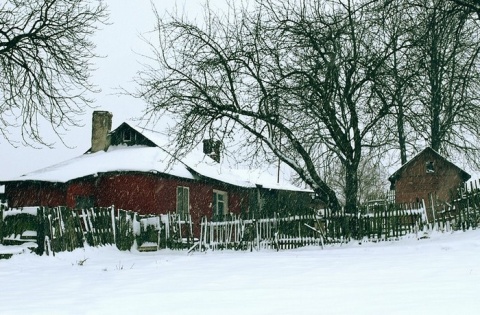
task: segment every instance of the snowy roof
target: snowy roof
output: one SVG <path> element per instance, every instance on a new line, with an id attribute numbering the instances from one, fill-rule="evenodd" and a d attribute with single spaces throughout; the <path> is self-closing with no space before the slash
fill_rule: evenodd
<path id="1" fill-rule="evenodd" d="M 94 153 L 87 153 L 75 158 L 35 171 L 28 173 L 17 178 L 14 178 L 9 181 L 37 181 L 60 182 L 64 183 L 74 179 L 106 172 L 121 171 L 160 172 L 180 177 L 189 178 L 193 178 L 192 174 L 183 166 L 179 165 L 169 165 L 169 157 L 166 152 L 157 147 L 137 146 L 112 146 L 106 152 L 102 151 Z"/>
<path id="2" fill-rule="evenodd" d="M 14 178 L 4 181 L 40 181 L 64 183 L 79 178 L 96 175 L 100 173 L 124 171 L 131 171 L 166 174 L 182 178 L 193 179 L 197 175 L 237 186 L 251 188 L 259 186 L 270 189 L 297 191 L 311 191 L 307 189 L 299 188 L 287 182 L 277 183 L 277 178 L 265 170 L 249 169 L 238 169 L 224 162 L 218 163 L 206 156 L 200 148 L 196 148 L 179 161 L 168 152 L 168 138 L 160 133 L 144 129 L 124 123 L 157 145 L 153 147 L 142 145 L 129 146 L 123 145 L 110 146 L 107 151 L 101 151 L 93 153 L 86 153 L 78 157 Z"/>
<path id="3" fill-rule="evenodd" d="M 406 168 L 420 157 L 425 154 L 431 154 L 439 159 L 444 161 L 444 162 L 457 170 L 462 176 L 465 181 L 469 179 L 471 175 L 453 163 L 448 160 L 443 156 L 439 153 L 430 147 L 427 147 L 418 153 L 411 159 L 404 164 L 389 177 L 389 181 L 393 182 L 397 180 L 400 175 Z"/>

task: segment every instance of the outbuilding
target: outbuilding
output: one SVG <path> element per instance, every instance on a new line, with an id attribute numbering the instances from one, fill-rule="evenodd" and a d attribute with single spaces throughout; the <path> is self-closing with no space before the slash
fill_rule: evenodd
<path id="1" fill-rule="evenodd" d="M 458 196 L 459 190 L 472 176 L 448 160 L 430 147 L 427 147 L 402 166 L 389 177 L 391 185 L 391 190 L 395 190 L 395 202 L 399 204 L 425 201 L 427 205 L 432 201 L 436 203 L 449 202 Z"/>

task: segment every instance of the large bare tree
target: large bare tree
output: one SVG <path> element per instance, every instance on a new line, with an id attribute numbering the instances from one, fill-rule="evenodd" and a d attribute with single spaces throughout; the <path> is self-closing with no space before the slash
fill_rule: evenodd
<path id="1" fill-rule="evenodd" d="M 97 56 L 93 51 L 95 46 L 91 39 L 94 32 L 107 18 L 106 5 L 100 0 L 8 0 L 0 2 L 0 131 L 6 141 L 10 140 L 9 127 L 20 128 L 22 137 L 25 143 L 37 143 L 46 144 L 39 127 L 42 120 L 49 122 L 53 130 L 58 134 L 62 128 L 78 124 L 77 115 L 84 112 L 85 106 L 91 103 L 87 93 L 95 90 L 89 80 L 92 67 L 92 58 Z"/>
<path id="2" fill-rule="evenodd" d="M 480 0 L 449 0 L 464 9 L 466 12 L 471 13 L 475 13 L 480 20 Z"/>
<path id="3" fill-rule="evenodd" d="M 380 101 L 381 79 L 388 74 L 386 64 L 395 47 L 388 42 L 377 42 L 380 28 L 371 17 L 371 11 L 377 8 L 370 2 L 354 1 L 296 1 L 258 0 L 253 6 L 236 8 L 232 4 L 230 14 L 220 15 L 207 7 L 203 25 L 176 15 L 158 19 L 159 46 L 153 46 L 158 64 L 142 72 L 139 78 L 140 87 L 138 95 L 148 102 L 147 115 L 154 116 L 166 114 L 174 117 L 178 123 L 170 130 L 175 136 L 179 147 L 187 151 L 209 132 L 221 138 L 242 134 L 245 146 L 258 148 L 269 157 L 276 157 L 288 165 L 332 208 L 340 207 L 337 196 L 322 178 L 319 165 L 325 148 L 332 152 L 345 170 L 345 204 L 348 210 L 355 210 L 357 202 L 358 170 L 364 151 L 384 144 L 386 140 L 379 125 L 391 111 L 391 103 Z"/>
<path id="4" fill-rule="evenodd" d="M 432 148 L 446 155 L 461 155 L 474 164 L 478 164 L 480 128 L 477 118 L 480 107 L 480 31 L 478 20 L 469 18 L 469 13 L 451 1 L 442 0 L 430 1 L 418 0 L 414 8 L 417 19 L 417 39 L 414 49 L 418 62 L 418 76 L 415 83 L 421 88 L 417 99 L 421 109 L 417 113 L 415 121 L 415 129 L 420 137 L 425 139 Z"/>

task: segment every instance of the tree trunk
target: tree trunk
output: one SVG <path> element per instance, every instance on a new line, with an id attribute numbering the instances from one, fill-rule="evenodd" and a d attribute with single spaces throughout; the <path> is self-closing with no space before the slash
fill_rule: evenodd
<path id="1" fill-rule="evenodd" d="M 407 162 L 406 145 L 406 138 L 404 128 L 404 116 L 403 105 L 401 101 L 399 101 L 398 104 L 397 128 L 398 136 L 398 140 L 400 152 L 401 162 L 402 165 L 406 163 Z"/>
<path id="2" fill-rule="evenodd" d="M 345 168 L 345 208 L 346 212 L 356 213 L 357 207 L 358 180 L 358 176 L 357 172 L 358 168 L 354 165 L 346 165 Z"/>

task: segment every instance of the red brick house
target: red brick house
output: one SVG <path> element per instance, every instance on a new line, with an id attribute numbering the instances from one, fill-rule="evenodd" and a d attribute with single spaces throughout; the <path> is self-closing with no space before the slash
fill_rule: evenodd
<path id="1" fill-rule="evenodd" d="M 414 202 L 419 202 L 423 199 L 428 206 L 430 194 L 435 196 L 436 202 L 449 202 L 458 194 L 458 190 L 471 176 L 463 170 L 442 156 L 432 148 L 428 147 L 403 165 L 388 178 L 391 183 L 391 189 L 395 191 L 395 201 L 397 204 Z"/>
<path id="2" fill-rule="evenodd" d="M 56 206 L 65 205 L 72 208 L 99 207 L 108 207 L 113 205 L 117 208 L 136 211 L 142 214 L 165 214 L 169 212 L 186 213 L 191 214 L 193 222 L 198 223 L 203 215 L 210 218 L 219 217 L 229 213 L 240 214 L 263 214 L 272 211 L 294 211 L 310 207 L 311 191 L 299 188 L 288 183 L 278 184 L 274 176 L 253 170 L 239 170 L 231 167 L 225 162 L 220 161 L 220 144 L 214 141 L 204 141 L 204 148 L 192 152 L 181 160 L 175 159 L 166 148 L 166 137 L 159 133 L 143 129 L 124 123 L 110 133 L 112 114 L 107 112 L 95 112 L 92 123 L 92 147 L 84 154 L 76 158 L 8 180 L 1 181 L 5 186 L 5 193 L 10 207 L 41 206 Z"/>

